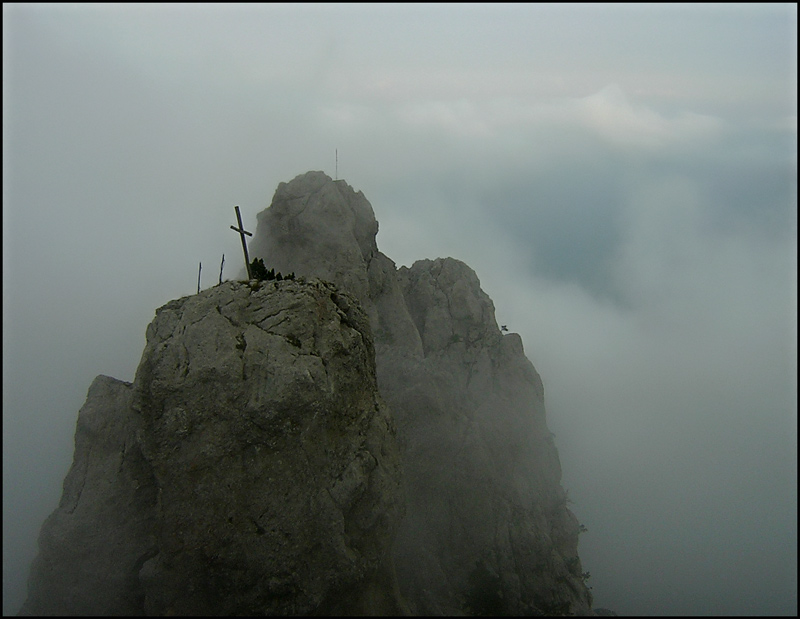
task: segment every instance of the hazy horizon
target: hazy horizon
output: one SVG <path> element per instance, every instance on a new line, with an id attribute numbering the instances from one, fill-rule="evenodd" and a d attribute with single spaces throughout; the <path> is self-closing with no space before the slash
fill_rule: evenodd
<path id="1" fill-rule="evenodd" d="M 448 255 L 468 263 L 495 304 L 498 322 L 521 334 L 527 355 L 543 378 L 549 427 L 555 434 L 572 508 L 587 529 L 578 548 L 596 603 L 624 615 L 797 615 L 797 5 L 31 5 L 6 3 L 3 7 L 3 611 L 14 615 L 20 608 L 40 526 L 57 505 L 71 460 L 77 413 L 98 373 L 132 382 L 156 307 L 196 291 L 198 263 L 202 262 L 202 288 L 216 285 L 223 253 L 226 279 L 238 276 L 243 257 L 232 206 L 239 204 L 246 229 L 255 232 L 257 213 L 267 207 L 278 184 L 313 169 L 345 180 L 370 201 L 380 224 L 377 247 L 399 265 Z"/>

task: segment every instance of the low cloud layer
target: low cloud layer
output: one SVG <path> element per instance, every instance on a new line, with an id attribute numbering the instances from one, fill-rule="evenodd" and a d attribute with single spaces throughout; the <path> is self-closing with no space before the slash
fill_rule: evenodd
<path id="1" fill-rule="evenodd" d="M 17 612 L 41 521 L 55 508 L 71 456 L 75 419 L 93 377 L 100 373 L 132 381 L 155 307 L 195 291 L 200 261 L 203 288 L 216 284 L 223 253 L 226 278 L 236 277 L 242 264 L 240 238 L 230 230 L 237 204 L 250 231 L 278 184 L 308 170 L 324 170 L 345 179 L 371 201 L 380 224 L 378 247 L 400 265 L 422 258 L 455 256 L 472 266 L 496 306 L 498 322 L 521 334 L 528 354 L 544 379 L 550 427 L 554 430 L 574 511 L 588 529 L 579 548 L 598 605 L 626 614 L 796 614 L 797 482 L 796 9 L 780 6 L 710 9 L 403 8 L 74 8 L 4 5 L 4 391 L 4 613 Z"/>

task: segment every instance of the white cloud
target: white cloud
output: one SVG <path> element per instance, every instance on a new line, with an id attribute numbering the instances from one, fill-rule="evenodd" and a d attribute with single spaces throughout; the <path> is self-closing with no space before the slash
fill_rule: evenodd
<path id="1" fill-rule="evenodd" d="M 721 119 L 688 111 L 668 117 L 642 104 L 632 103 L 618 86 L 611 85 L 590 96 L 574 98 L 522 97 L 499 93 L 477 98 L 455 96 L 426 98 L 416 97 L 390 103 L 388 108 L 399 130 L 424 131 L 486 144 L 488 149 L 500 138 L 506 147 L 515 140 L 529 140 L 525 150 L 533 153 L 541 143 L 536 138 L 560 130 L 574 131 L 579 129 L 598 137 L 610 145 L 633 152 L 642 151 L 654 153 L 668 149 L 687 149 L 706 144 L 723 135 L 725 127 Z M 375 103 L 354 103 L 347 99 L 324 105 L 324 115 L 350 129 L 357 129 L 359 124 L 369 123 Z"/>
<path id="2" fill-rule="evenodd" d="M 580 121 L 610 142 L 624 146 L 643 147 L 649 149 L 655 149 L 677 143 L 716 137 L 723 127 L 720 119 L 687 111 L 674 118 L 667 118 L 644 106 L 631 104 L 628 98 L 617 85 L 611 85 L 596 93 L 575 103 L 576 113 Z"/>
<path id="3" fill-rule="evenodd" d="M 774 560 L 772 543 L 796 535 L 796 514 L 785 510 L 794 490 L 752 481 L 787 476 L 776 434 L 789 443 L 796 434 L 796 230 L 796 175 L 787 181 L 785 171 L 796 165 L 796 76 L 775 60 L 785 39 L 780 21 L 765 18 L 754 4 L 743 19 L 708 4 L 702 16 L 634 9 L 570 8 L 569 14 L 484 6 L 476 16 L 451 5 L 434 7 L 433 21 L 388 7 L 365 11 L 359 6 L 243 9 L 81 10 L 18 4 L 4 10 L 4 75 L 4 319 L 4 349 L 14 360 L 4 364 L 4 444 L 4 524 L 25 521 L 25 553 L 4 552 L 4 612 L 17 612 L 40 521 L 53 509 L 69 462 L 74 420 L 93 376 L 101 372 L 131 380 L 153 309 L 173 297 L 193 293 L 200 259 L 206 284 L 215 279 L 222 251 L 228 275 L 242 262 L 239 240 L 230 230 L 233 204 L 240 204 L 249 230 L 279 183 L 312 168 L 334 172 L 334 148 L 339 150 L 339 174 L 371 201 L 380 224 L 379 247 L 398 263 L 449 255 L 469 263 L 494 301 L 500 323 L 523 335 L 526 351 L 542 374 L 567 481 L 591 532 L 582 543 L 600 602 L 632 615 L 653 609 L 645 599 L 680 598 L 684 615 L 703 609 L 693 597 L 673 594 L 686 580 L 658 578 L 651 566 L 687 549 L 673 530 L 691 531 L 700 516 L 711 522 L 727 507 L 725 532 L 702 529 L 709 554 L 721 554 L 731 539 L 750 537 L 764 548 L 743 567 L 757 566 L 765 580 L 721 562 L 704 576 L 700 598 L 722 613 L 755 592 L 763 615 L 775 610 L 759 593 L 792 574 Z M 598 243 L 611 248 L 609 267 L 629 304 L 607 302 L 564 265 L 591 272 L 606 253 L 586 251 Z M 712 453 L 717 508 L 709 508 L 693 490 L 684 510 L 668 510 L 675 490 L 694 488 Z M 765 536 L 736 512 L 746 500 L 772 518 L 793 518 Z M 642 601 L 630 600 L 630 583 L 637 577 Z M 561 268 L 543 274 L 545 258 Z M 795 204 L 782 204 L 793 185 Z"/>

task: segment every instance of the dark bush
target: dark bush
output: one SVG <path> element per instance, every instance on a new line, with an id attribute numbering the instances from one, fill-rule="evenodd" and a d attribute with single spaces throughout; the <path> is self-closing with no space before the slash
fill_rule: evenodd
<path id="1" fill-rule="evenodd" d="M 264 264 L 263 259 L 259 258 L 255 258 L 250 265 L 250 274 L 253 279 L 260 280 L 265 280 L 269 279 L 267 270 Z"/>
<path id="2" fill-rule="evenodd" d="M 285 280 L 294 280 L 295 276 L 294 272 L 284 276 L 279 272 L 276 273 L 274 267 L 267 270 L 262 258 L 255 258 L 250 265 L 250 274 L 252 279 L 263 281 L 270 281 L 274 280 L 278 281 Z"/>

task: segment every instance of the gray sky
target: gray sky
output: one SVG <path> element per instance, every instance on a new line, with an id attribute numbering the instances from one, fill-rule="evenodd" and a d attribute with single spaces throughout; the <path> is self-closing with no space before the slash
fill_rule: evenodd
<path id="1" fill-rule="evenodd" d="M 84 6 L 3 4 L 3 611 L 18 611 L 41 524 L 57 505 L 71 458 L 76 417 L 93 377 L 101 373 L 132 382 L 156 307 L 196 291 L 198 261 L 203 263 L 202 286 L 215 285 L 223 252 L 226 277 L 236 277 L 242 263 L 240 239 L 230 229 L 237 204 L 250 231 L 280 182 L 312 169 L 337 174 L 370 199 L 380 224 L 378 247 L 399 265 L 449 255 L 469 263 L 494 301 L 499 322 L 519 333 L 544 382 L 549 414 L 575 513 L 590 531 L 581 537 L 580 553 L 598 605 L 625 614 L 797 614 L 797 10 L 795 5 L 440 5 Z"/>

